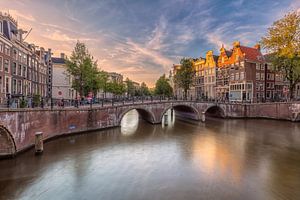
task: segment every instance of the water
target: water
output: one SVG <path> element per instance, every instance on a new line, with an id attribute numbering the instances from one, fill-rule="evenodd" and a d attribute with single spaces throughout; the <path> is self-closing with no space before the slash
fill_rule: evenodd
<path id="1" fill-rule="evenodd" d="M 41 156 L 34 156 L 33 149 L 20 155 L 15 159 L 0 161 L 0 199 L 39 199 L 43 200 L 78 199 L 108 199 L 117 200 L 126 199 L 130 200 L 147 199 L 151 200 L 166 199 L 174 200 L 183 199 L 300 199 L 300 127 L 299 123 L 265 120 L 233 120 L 211 119 L 205 123 L 177 121 L 166 126 L 160 125 L 153 126 L 145 122 L 138 123 L 137 111 L 132 111 L 122 120 L 122 127 L 61 138 L 45 144 L 45 153 Z"/>

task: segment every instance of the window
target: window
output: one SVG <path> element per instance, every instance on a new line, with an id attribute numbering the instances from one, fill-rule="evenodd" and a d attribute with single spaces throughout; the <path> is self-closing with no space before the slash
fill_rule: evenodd
<path id="1" fill-rule="evenodd" d="M 2 35 L 3 31 L 3 24 L 1 20 L 0 22 L 0 32 Z"/>
<path id="2" fill-rule="evenodd" d="M 14 94 L 16 94 L 17 90 L 17 83 L 16 79 L 13 79 L 12 92 Z"/>
<path id="3" fill-rule="evenodd" d="M 5 54 L 9 56 L 10 56 L 10 47 L 6 45 L 5 46 Z"/>
<path id="4" fill-rule="evenodd" d="M 260 80 L 260 73 L 256 73 L 256 80 Z"/>
<path id="5" fill-rule="evenodd" d="M 239 55 L 236 55 L 235 60 L 236 61 L 240 60 L 239 59 Z"/>
<path id="6" fill-rule="evenodd" d="M 6 59 L 4 61 L 4 69 L 6 73 L 9 73 L 9 61 L 10 60 Z"/>
<path id="7" fill-rule="evenodd" d="M 240 80 L 244 80 L 245 78 L 245 72 L 240 72 Z"/>
<path id="8" fill-rule="evenodd" d="M 22 74 L 22 66 L 23 65 L 19 64 L 18 69 L 18 75 L 21 76 Z"/>
<path id="9" fill-rule="evenodd" d="M 240 62 L 240 66 L 243 67 L 244 67 L 244 62 Z"/>
<path id="10" fill-rule="evenodd" d="M 10 93 L 10 81 L 9 77 L 6 77 L 5 83 L 6 89 L 5 88 L 6 93 Z"/>
<path id="11" fill-rule="evenodd" d="M 18 65 L 14 62 L 12 65 L 12 74 L 15 75 L 17 74 L 17 66 L 15 65 Z"/>
<path id="12" fill-rule="evenodd" d="M 3 82 L 2 76 L 0 76 L 0 92 L 2 92 L 2 88 Z"/>
<path id="13" fill-rule="evenodd" d="M 235 73 L 235 80 L 239 80 L 239 73 Z"/>
<path id="14" fill-rule="evenodd" d="M 3 69 L 3 59 L 4 58 L 0 57 L 0 71 L 4 70 Z"/>
<path id="15" fill-rule="evenodd" d="M 265 74 L 263 73 L 261 73 L 261 78 L 260 76 L 261 80 L 265 80 Z"/>
<path id="16" fill-rule="evenodd" d="M 26 66 L 23 66 L 23 74 L 22 72 L 23 77 L 26 77 Z"/>
<path id="17" fill-rule="evenodd" d="M 258 63 L 256 63 L 256 70 L 260 70 L 260 64 Z"/>
<path id="18" fill-rule="evenodd" d="M 18 90 L 18 94 L 21 94 L 22 92 L 22 81 L 20 80 L 18 80 L 18 88 L 17 88 Z"/>
<path id="19" fill-rule="evenodd" d="M 3 45 L 0 41 L 0 52 L 4 53 L 3 52 Z"/>

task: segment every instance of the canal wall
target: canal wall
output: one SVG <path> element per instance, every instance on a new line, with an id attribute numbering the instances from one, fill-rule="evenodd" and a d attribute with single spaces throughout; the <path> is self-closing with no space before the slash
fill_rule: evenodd
<path id="1" fill-rule="evenodd" d="M 124 115 L 129 111 L 133 109 L 137 110 L 141 118 L 153 124 L 161 123 L 162 117 L 169 108 L 174 108 L 176 114 L 188 118 L 198 120 L 203 119 L 203 115 L 212 112 L 221 113 L 221 117 L 230 118 L 263 118 L 296 121 L 300 121 L 300 103 L 242 104 L 220 104 L 210 103 L 188 102 L 162 102 L 160 103 L 155 103 L 128 105 L 121 105 L 112 107 L 82 108 L 72 108 L 56 109 L 52 110 L 48 109 L 33 109 L 11 110 L 4 110 L 0 111 L 0 157 L 9 155 L 13 155 L 17 153 L 33 146 L 35 142 L 35 133 L 41 131 L 45 140 L 55 137 L 63 135 L 119 126 Z"/>

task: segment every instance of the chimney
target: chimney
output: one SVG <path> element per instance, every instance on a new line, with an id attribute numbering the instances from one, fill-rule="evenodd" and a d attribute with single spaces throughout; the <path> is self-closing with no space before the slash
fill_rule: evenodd
<path id="1" fill-rule="evenodd" d="M 64 59 L 65 59 L 65 54 L 63 53 L 61 53 L 61 58 Z"/>
<path id="2" fill-rule="evenodd" d="M 257 44 L 253 47 L 256 49 L 260 51 L 261 49 L 261 48 L 260 44 Z"/>

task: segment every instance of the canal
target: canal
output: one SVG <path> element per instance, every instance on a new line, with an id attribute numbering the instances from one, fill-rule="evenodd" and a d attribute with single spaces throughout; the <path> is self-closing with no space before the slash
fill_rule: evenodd
<path id="1" fill-rule="evenodd" d="M 43 156 L 34 156 L 33 149 L 19 155 L 14 159 L 0 161 L 0 199 L 32 199 L 51 200 L 70 199 L 137 200 L 146 199 L 153 200 L 168 199 L 172 200 L 185 199 L 300 199 L 300 124 L 284 121 L 262 120 L 227 120 L 214 118 L 208 119 L 205 123 L 188 121 L 172 120 L 170 116 L 168 126 L 160 125 L 151 125 L 143 121 L 139 121 L 137 112 L 133 110 L 124 116 L 121 128 L 109 129 L 65 137 L 49 142 L 44 145 L 45 150 Z"/>

